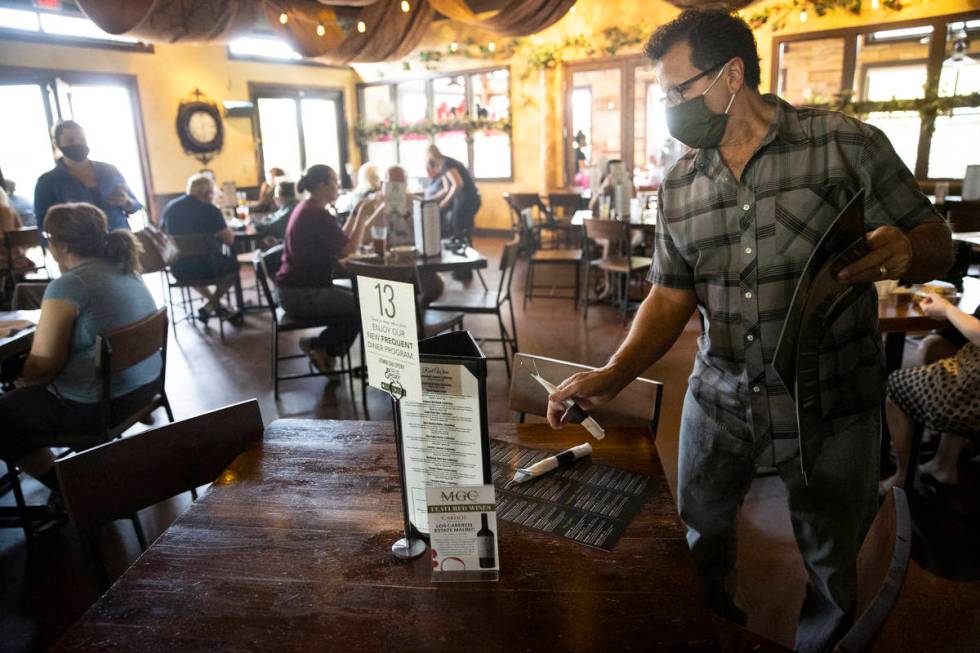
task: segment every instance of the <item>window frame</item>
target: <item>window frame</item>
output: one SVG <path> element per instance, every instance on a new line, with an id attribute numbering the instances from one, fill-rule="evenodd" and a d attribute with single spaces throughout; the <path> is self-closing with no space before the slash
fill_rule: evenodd
<path id="1" fill-rule="evenodd" d="M 57 92 L 52 94 L 48 89 L 56 89 L 58 80 L 77 85 L 102 84 L 117 84 L 123 86 L 129 94 L 132 108 L 134 113 L 135 135 L 142 173 L 145 198 L 147 204 L 144 208 L 147 219 L 151 222 L 158 221 L 155 190 L 152 181 L 152 174 L 137 75 L 116 73 L 104 73 L 85 71 L 9 66 L 0 65 L 0 84 L 39 84 L 45 92 L 42 93 L 49 125 L 54 126 L 62 112 L 58 104 L 60 100 Z M 50 143 L 52 153 L 57 154 L 53 139 Z M 52 99 L 56 105 L 52 107 Z"/>
<path id="2" fill-rule="evenodd" d="M 858 40 L 861 35 L 876 31 L 884 31 L 929 25 L 933 28 L 926 61 L 926 97 L 937 95 L 942 67 L 946 55 L 948 24 L 980 19 L 980 11 L 970 11 L 938 16 L 883 23 L 879 23 L 797 34 L 775 36 L 772 43 L 769 89 L 773 92 L 778 89 L 781 66 L 780 48 L 783 44 L 840 37 L 844 39 L 844 53 L 841 91 L 847 90 L 856 91 L 855 84 L 856 78 L 862 82 L 861 95 L 866 93 L 864 82 L 868 66 L 887 66 L 889 62 L 858 65 Z M 917 180 L 930 184 L 940 181 L 947 181 L 955 186 L 963 180 L 956 179 L 928 177 L 928 168 L 935 122 L 937 115 L 935 111 L 919 110 L 921 125 L 915 165 L 913 171 Z M 906 65 L 912 63 L 922 63 L 922 59 L 896 61 L 893 65 Z M 862 101 L 859 97 L 853 101 Z"/>
<path id="3" fill-rule="evenodd" d="M 129 43 L 107 39 L 73 36 L 49 33 L 42 30 L 38 31 L 29 31 L 0 27 L 0 40 L 18 41 L 22 42 L 79 47 L 132 52 L 139 52 L 153 54 L 155 50 L 153 45 L 140 41 L 133 43 Z M 54 11 L 35 7 L 33 4 L 27 5 L 8 2 L 0 2 L 0 7 L 7 9 L 13 9 L 32 12 L 39 15 L 44 14 L 62 15 L 74 18 L 83 18 L 87 19 L 81 11 L 72 11 L 68 10 Z"/>
<path id="4" fill-rule="evenodd" d="M 472 77 L 485 73 L 506 70 L 508 75 L 507 89 L 508 109 L 508 119 L 513 123 L 514 112 L 512 83 L 513 77 L 510 65 L 507 66 L 493 66 L 451 71 L 441 71 L 402 77 L 392 80 L 361 83 L 356 85 L 358 112 L 358 116 L 364 116 L 364 89 L 370 87 L 389 86 L 390 100 L 394 109 L 393 119 L 396 125 L 400 124 L 400 107 L 398 101 L 398 85 L 407 82 L 425 81 L 427 107 L 425 121 L 434 122 L 435 107 L 433 82 L 437 79 L 463 76 L 464 80 L 467 115 L 467 119 L 472 119 L 473 105 Z M 507 135 L 509 143 L 510 163 L 510 175 L 505 177 L 476 177 L 474 173 L 474 143 L 472 138 L 467 137 L 467 160 L 465 164 L 476 182 L 505 183 L 514 182 L 514 147 L 512 129 Z M 401 164 L 401 139 L 396 134 L 393 139 L 397 161 Z M 367 143 L 359 144 L 362 162 L 367 160 Z M 434 135 L 428 135 L 429 144 L 434 143 Z"/>
<path id="5" fill-rule="evenodd" d="M 340 158 L 340 168 L 337 172 L 340 177 L 341 188 L 352 188 L 351 178 L 347 169 L 350 163 L 350 155 L 348 143 L 349 132 L 347 122 L 344 89 L 340 87 L 280 84 L 249 81 L 248 86 L 250 99 L 255 109 L 252 113 L 252 124 L 255 146 L 255 153 L 260 186 L 264 181 L 266 171 L 262 146 L 262 137 L 259 117 L 258 102 L 259 98 L 286 98 L 296 100 L 296 114 L 301 164 L 306 167 L 305 141 L 301 115 L 300 100 L 308 98 L 319 98 L 336 101 L 338 108 L 338 139 Z"/>

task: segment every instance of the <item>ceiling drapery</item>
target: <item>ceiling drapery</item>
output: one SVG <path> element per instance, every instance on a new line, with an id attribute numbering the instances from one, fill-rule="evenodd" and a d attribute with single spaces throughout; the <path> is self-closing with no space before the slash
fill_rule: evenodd
<path id="1" fill-rule="evenodd" d="M 408 12 L 402 11 L 402 0 L 206 0 L 76 0 L 81 10 L 103 30 L 113 34 L 125 34 L 153 42 L 205 42 L 224 41 L 251 32 L 259 15 L 264 12 L 268 23 L 286 39 L 303 56 L 339 63 L 384 61 L 403 58 L 417 46 L 437 12 L 451 19 L 501 35 L 522 36 L 537 32 L 555 23 L 575 4 L 575 0 L 505 0 L 501 8 L 488 17 L 482 18 L 473 12 L 464 0 L 410 0 Z M 357 30 L 358 23 L 364 23 L 364 33 Z"/>

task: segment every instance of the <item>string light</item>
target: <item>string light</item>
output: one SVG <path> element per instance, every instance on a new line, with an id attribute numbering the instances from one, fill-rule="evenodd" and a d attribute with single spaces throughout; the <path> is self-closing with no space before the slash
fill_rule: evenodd
<path id="1" fill-rule="evenodd" d="M 879 9 L 879 0 L 872 0 L 871 3 L 871 7 L 874 11 L 875 10 Z"/>
<path id="2" fill-rule="evenodd" d="M 574 5 L 569 9 L 569 13 L 571 14 L 575 14 L 576 12 L 576 8 Z"/>
<path id="3" fill-rule="evenodd" d="M 317 35 L 321 37 L 325 35 L 326 29 L 325 31 L 325 26 L 321 23 L 317 25 L 316 30 Z"/>
<path id="4" fill-rule="evenodd" d="M 451 43 L 450 48 L 451 52 L 457 52 L 458 48 L 459 48 L 458 43 L 454 41 L 454 42 Z"/>
<path id="5" fill-rule="evenodd" d="M 366 31 L 366 25 L 364 21 L 358 21 L 357 24 L 356 28 L 359 34 L 360 33 L 365 33 Z"/>
<path id="6" fill-rule="evenodd" d="M 404 13 L 409 13 L 411 9 L 410 3 L 406 0 L 402 0 L 400 4 L 401 11 Z"/>
<path id="7" fill-rule="evenodd" d="M 808 19 L 808 14 L 806 10 L 807 9 L 805 9 L 800 12 L 799 18 L 799 22 L 801 23 L 805 23 Z"/>
<path id="8" fill-rule="evenodd" d="M 489 42 L 487 47 L 488 51 L 493 52 L 495 52 L 496 48 L 495 42 L 491 41 L 492 42 Z"/>
<path id="9" fill-rule="evenodd" d="M 284 12 L 282 12 L 279 17 L 279 22 L 284 25 L 287 24 L 288 20 L 288 15 Z"/>

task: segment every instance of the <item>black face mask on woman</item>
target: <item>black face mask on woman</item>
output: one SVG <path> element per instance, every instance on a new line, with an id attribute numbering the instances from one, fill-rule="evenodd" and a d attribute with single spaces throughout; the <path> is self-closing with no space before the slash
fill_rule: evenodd
<path id="1" fill-rule="evenodd" d="M 73 161 L 78 162 L 84 161 L 88 156 L 90 150 L 88 146 L 83 144 L 71 144 L 62 146 L 59 148 L 64 155 L 66 157 Z"/>
<path id="2" fill-rule="evenodd" d="M 713 113 L 706 105 L 704 97 L 721 77 L 725 70 L 724 66 L 708 87 L 701 95 L 666 109 L 665 114 L 668 130 L 674 138 L 691 148 L 696 149 L 718 147 L 726 129 L 730 110 L 736 94 L 733 94 L 723 114 Z"/>

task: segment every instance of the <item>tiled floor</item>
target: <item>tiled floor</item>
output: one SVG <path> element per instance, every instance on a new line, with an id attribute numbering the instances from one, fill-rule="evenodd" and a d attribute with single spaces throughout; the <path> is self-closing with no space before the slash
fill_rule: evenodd
<path id="1" fill-rule="evenodd" d="M 360 403 L 351 401 L 346 384 L 314 378 L 285 383 L 279 401 L 273 399 L 269 368 L 269 314 L 253 311 L 241 329 L 230 328 L 223 343 L 216 333 L 181 323 L 171 339 L 168 363 L 168 390 L 178 419 L 242 399 L 258 397 L 266 423 L 278 417 L 365 419 Z M 91 572 L 70 527 L 28 551 L 18 530 L 0 530 L 0 651 L 23 651 L 46 647 L 97 597 Z M 749 628 L 790 645 L 806 578 L 792 537 L 784 491 L 778 478 L 768 477 L 757 480 L 744 504 L 740 526 L 739 601 L 749 610 Z M 980 581 L 947 581 L 913 564 L 893 621 L 883 634 L 877 650 L 909 650 L 980 651 Z M 525 310 L 516 302 L 521 351 L 591 364 L 602 364 L 626 334 L 617 314 L 607 306 L 591 310 L 587 324 L 569 300 L 533 299 Z M 693 319 L 673 349 L 644 375 L 666 383 L 665 401 L 657 443 L 671 485 L 676 479 L 677 433 L 681 403 L 693 360 L 699 326 Z M 113 574 L 120 574 L 139 552 L 128 521 L 106 532 L 103 545 Z M 503 363 L 491 363 L 488 387 L 490 422 L 513 420 L 506 406 L 507 384 Z M 154 538 L 188 504 L 186 495 L 141 514 L 149 538 Z M 492 259 L 485 276 L 492 289 L 496 283 L 495 261 L 501 252 L 502 240 L 480 239 L 476 246 Z M 369 410 L 371 419 L 388 419 L 391 413 L 385 397 L 370 390 Z M 493 336 L 497 325 L 491 317 L 466 318 L 466 325 L 477 335 Z M 43 500 L 45 492 L 31 480 L 26 485 L 36 499 Z M 523 262 L 514 281 L 515 290 L 523 287 Z M 149 287 L 159 293 L 159 280 L 148 278 Z M 973 560 L 980 559 L 980 546 L 972 549 Z M 0 502 L 12 502 L 9 493 Z"/>

